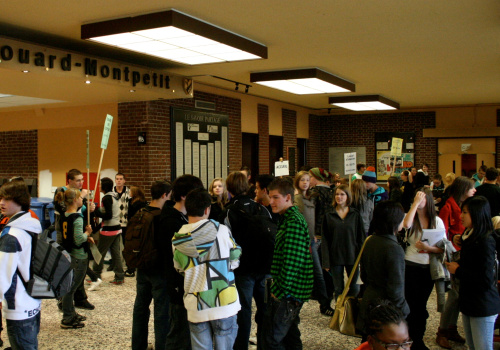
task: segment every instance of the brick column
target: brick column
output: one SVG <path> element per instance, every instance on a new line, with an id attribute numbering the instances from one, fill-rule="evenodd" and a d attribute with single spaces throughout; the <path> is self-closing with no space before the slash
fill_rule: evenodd
<path id="1" fill-rule="evenodd" d="M 282 109 L 282 123 L 283 145 L 283 153 L 284 157 L 287 157 L 287 147 L 292 147 L 297 148 L 297 114 L 295 110 Z M 297 155 L 295 155 L 295 168 L 297 165 Z M 295 174 L 296 169 L 291 169 L 291 174 Z"/>
<path id="2" fill-rule="evenodd" d="M 259 158 L 258 162 L 259 174 L 270 174 L 269 163 L 269 107 L 266 105 L 258 104 L 257 108 L 258 110 L 258 123 L 259 145 Z"/>
<path id="3" fill-rule="evenodd" d="M 38 179 L 38 134 L 37 130 L 24 130 L 22 131 L 12 131 L 0 132 L 0 151 L 1 157 L 0 178 L 10 178 L 14 176 L 21 176 L 26 179 Z"/>

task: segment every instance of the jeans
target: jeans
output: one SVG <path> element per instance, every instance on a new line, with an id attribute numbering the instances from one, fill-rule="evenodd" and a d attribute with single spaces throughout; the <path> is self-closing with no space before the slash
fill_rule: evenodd
<path id="1" fill-rule="evenodd" d="M 459 313 L 459 293 L 454 287 L 446 293 L 448 294 L 444 309 L 441 315 L 440 322 L 440 329 L 447 329 L 451 326 L 456 326 L 458 321 Z"/>
<path id="2" fill-rule="evenodd" d="M 236 315 L 222 319 L 198 323 L 189 322 L 189 327 L 191 335 L 192 350 L 231 350 L 235 341 L 238 329 L 237 319 Z"/>
<path id="3" fill-rule="evenodd" d="M 36 316 L 23 320 L 6 320 L 8 336 L 10 344 L 12 350 L 38 350 L 38 341 L 37 337 L 40 329 L 40 325 L 41 313 L 39 312 Z"/>
<path id="4" fill-rule="evenodd" d="M 133 312 L 132 333 L 132 350 L 145 350 L 148 345 L 148 326 L 150 314 L 150 304 L 154 298 L 154 319 L 155 341 L 155 349 L 165 349 L 166 337 L 169 330 L 169 317 L 168 313 L 169 305 L 169 299 L 167 291 L 167 283 L 165 274 L 157 270 L 147 270 L 139 269 L 136 276 L 137 286 L 136 291 L 136 295 Z"/>
<path id="5" fill-rule="evenodd" d="M 250 333 L 251 332 L 252 300 L 252 296 L 255 300 L 257 309 L 255 317 L 255 320 L 257 324 L 257 343 L 258 349 L 261 349 L 260 342 L 262 321 L 265 313 L 266 304 L 264 303 L 265 289 L 265 283 L 266 279 L 271 277 L 271 275 L 249 273 L 251 274 L 237 275 L 235 277 L 235 281 L 239 296 L 241 308 L 237 315 L 238 329 L 236 340 L 234 346 L 234 350 L 244 350 L 248 349 Z"/>
<path id="6" fill-rule="evenodd" d="M 74 318 L 76 314 L 73 302 L 74 295 L 79 286 L 83 283 L 86 274 L 88 263 L 88 259 L 80 259 L 72 258 L 71 265 L 73 269 L 73 280 L 70 291 L 64 295 L 62 299 L 63 321 L 68 322 Z"/>
<path id="7" fill-rule="evenodd" d="M 300 319 L 299 315 L 303 304 L 295 301 L 287 300 L 278 300 L 272 297 L 271 297 L 268 303 L 263 325 L 263 335 L 264 343 L 263 349 L 267 350 L 274 349 L 281 350 L 285 349 L 289 350 L 291 349 L 302 350 L 301 334 L 299 328 Z"/>
<path id="8" fill-rule="evenodd" d="M 104 258 L 109 248 L 110 249 L 114 267 L 113 271 L 114 271 L 116 280 L 124 280 L 124 274 L 121 253 L 121 235 L 107 236 L 100 234 L 99 237 L 98 247 L 99 251 L 103 258 L 101 260 L 99 264 L 97 264 L 94 261 L 93 268 L 94 272 L 100 277 L 103 269 Z"/>
<path id="9" fill-rule="evenodd" d="M 336 301 L 343 292 L 344 288 L 344 267 L 349 276 L 353 268 L 353 265 L 338 265 L 336 266 L 332 266 L 330 270 L 333 279 L 333 283 L 335 288 L 335 295 Z M 359 269 L 360 268 L 356 267 L 356 271 L 350 285 L 349 291 L 347 295 L 350 296 L 356 296 L 359 292 L 360 288 L 358 284 L 356 283 L 358 279 L 359 273 Z"/>
<path id="10" fill-rule="evenodd" d="M 406 264 L 405 275 L 405 297 L 410 309 L 410 313 L 407 318 L 409 334 L 414 343 L 414 347 L 416 348 L 424 344 L 423 339 L 426 329 L 426 321 L 429 316 L 427 309 L 427 302 L 434 286 L 430 271 L 430 266 L 423 267 Z"/>
<path id="11" fill-rule="evenodd" d="M 321 239 L 317 239 L 317 241 L 311 238 L 311 253 L 313 262 L 314 284 L 314 288 L 313 293 L 316 297 L 319 303 L 321 308 L 325 309 L 331 306 L 331 298 L 328 297 L 326 287 L 321 261 L 319 253 L 319 249 L 321 244 Z"/>
<path id="12" fill-rule="evenodd" d="M 189 323 L 187 319 L 187 311 L 183 304 L 178 304 L 170 301 L 169 308 L 170 329 L 167 335 L 166 342 L 165 350 L 191 350 L 191 339 L 189 327 Z"/>
<path id="13" fill-rule="evenodd" d="M 467 344 L 470 350 L 493 350 L 493 342 L 494 326 L 497 315 L 488 316 L 484 317 L 470 317 L 462 314 L 462 318 L 466 339 Z"/>

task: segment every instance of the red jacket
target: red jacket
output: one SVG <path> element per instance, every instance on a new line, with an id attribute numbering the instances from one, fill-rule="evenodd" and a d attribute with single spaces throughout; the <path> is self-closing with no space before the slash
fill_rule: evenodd
<path id="1" fill-rule="evenodd" d="M 462 224 L 460 217 L 461 213 L 461 209 L 460 208 L 453 197 L 449 197 L 445 204 L 439 212 L 439 217 L 443 220 L 446 230 L 448 238 L 453 243 L 453 236 L 458 234 L 460 235 L 464 232 L 465 228 Z M 461 248 L 453 244 L 456 249 L 459 250 Z"/>

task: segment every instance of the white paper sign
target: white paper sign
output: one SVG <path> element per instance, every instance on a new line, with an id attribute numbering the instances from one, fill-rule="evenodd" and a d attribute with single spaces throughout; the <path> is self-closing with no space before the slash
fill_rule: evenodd
<path id="1" fill-rule="evenodd" d="M 344 171 L 345 175 L 355 174 L 356 172 L 356 152 L 351 152 L 353 153 L 344 153 Z"/>
<path id="2" fill-rule="evenodd" d="M 287 160 L 288 161 L 276 162 L 275 163 L 275 175 L 276 177 L 281 176 L 285 176 L 289 175 L 289 161 Z"/>
<path id="3" fill-rule="evenodd" d="M 403 143 L 403 139 L 393 137 L 392 139 L 391 154 L 393 156 L 401 156 L 402 152 Z"/>

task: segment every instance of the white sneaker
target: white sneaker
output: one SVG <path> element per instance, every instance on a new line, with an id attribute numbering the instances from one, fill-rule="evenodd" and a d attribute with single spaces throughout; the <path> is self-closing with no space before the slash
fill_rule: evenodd
<path id="1" fill-rule="evenodd" d="M 89 288 L 88 289 L 89 291 L 93 291 L 97 290 L 100 285 L 102 282 L 102 281 L 99 277 L 96 282 L 91 282 L 91 284 Z"/>

